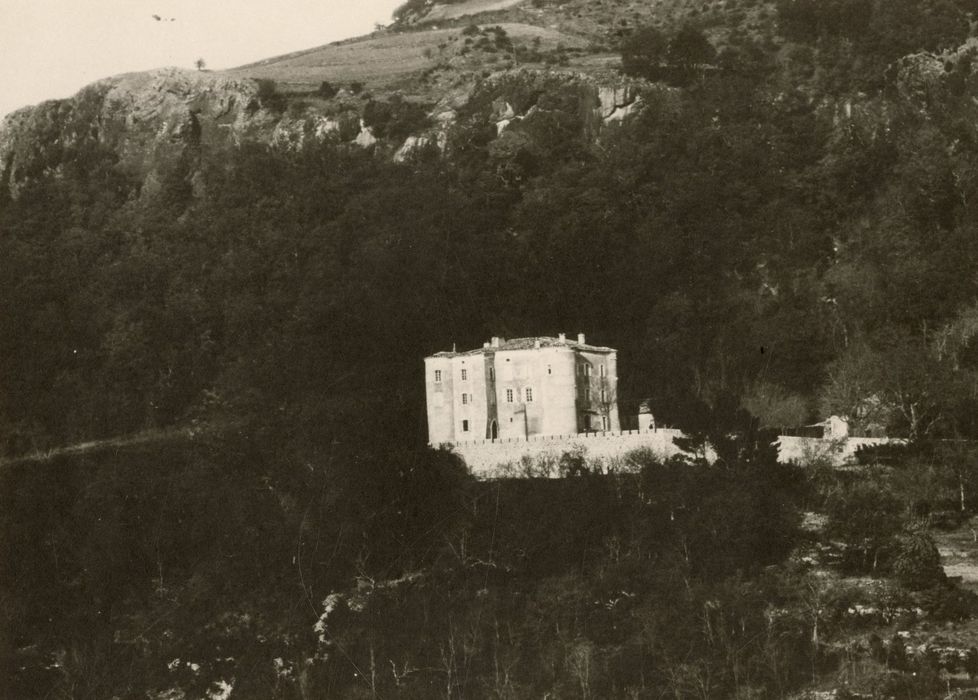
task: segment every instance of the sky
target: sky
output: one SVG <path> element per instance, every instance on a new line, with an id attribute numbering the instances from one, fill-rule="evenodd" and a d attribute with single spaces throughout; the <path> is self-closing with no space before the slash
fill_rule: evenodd
<path id="1" fill-rule="evenodd" d="M 47 99 L 68 97 L 95 80 L 121 73 L 167 66 L 193 68 L 197 58 L 203 58 L 209 70 L 226 68 L 371 32 L 376 23 L 387 24 L 395 7 L 404 0 L 83 0 L 0 0 L 0 115 Z"/>

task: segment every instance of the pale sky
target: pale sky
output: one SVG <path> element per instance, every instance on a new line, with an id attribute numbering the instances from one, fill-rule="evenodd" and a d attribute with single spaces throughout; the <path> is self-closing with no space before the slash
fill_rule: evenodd
<path id="1" fill-rule="evenodd" d="M 209 69 L 222 69 L 371 32 L 376 22 L 387 24 L 394 9 L 402 0 L 0 0 L 0 116 L 26 105 L 71 95 L 90 82 L 116 74 L 165 66 L 193 68 L 196 58 L 204 58 Z"/>

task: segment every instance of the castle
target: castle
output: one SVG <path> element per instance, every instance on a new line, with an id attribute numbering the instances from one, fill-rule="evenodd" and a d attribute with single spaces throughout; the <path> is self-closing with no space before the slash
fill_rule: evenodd
<path id="1" fill-rule="evenodd" d="M 507 340 L 496 336 L 476 350 L 439 352 L 425 358 L 425 375 L 429 444 L 436 447 L 449 443 L 475 473 L 483 478 L 514 473 L 509 468 L 527 459 L 553 463 L 567 451 L 580 451 L 597 460 L 606 462 L 624 459 L 632 449 L 650 449 L 665 459 L 683 452 L 674 441 L 683 434 L 679 429 L 657 427 L 647 404 L 640 406 L 636 430 L 621 430 L 617 398 L 617 352 L 614 348 L 586 344 L 584 333 L 573 342 L 562 333 L 555 337 L 532 337 Z M 794 435 L 781 435 L 778 440 L 779 461 L 804 463 L 819 461 L 840 466 L 855 462 L 857 448 L 904 441 L 886 438 L 850 437 L 845 420 L 835 416 L 817 424 L 796 430 Z"/>
<path id="2" fill-rule="evenodd" d="M 462 352 L 446 351 L 425 358 L 426 391 L 429 444 L 434 445 L 479 440 L 531 439 L 537 436 L 571 435 L 596 431 L 606 432 L 620 430 L 617 400 L 617 352 L 612 348 L 588 345 L 583 334 L 579 334 L 576 341 L 568 340 L 563 332 L 557 337 L 532 337 L 507 340 L 495 336 L 481 348 Z"/>

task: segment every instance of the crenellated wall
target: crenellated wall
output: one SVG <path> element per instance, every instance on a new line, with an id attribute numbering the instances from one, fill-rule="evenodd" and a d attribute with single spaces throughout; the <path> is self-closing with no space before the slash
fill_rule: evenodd
<path id="1" fill-rule="evenodd" d="M 456 443 L 452 445 L 454 451 L 461 456 L 476 476 L 486 478 L 512 473 L 513 465 L 520 463 L 523 458 L 558 460 L 563 453 L 582 449 L 587 457 L 606 461 L 621 458 L 633 450 L 644 448 L 653 450 L 665 458 L 682 452 L 672 439 L 683 435 L 678 429 L 659 429 L 650 431 L 625 431 L 586 433 L 552 436 L 532 436 L 528 439 L 512 439 L 480 440 Z"/>
<path id="2" fill-rule="evenodd" d="M 684 452 L 674 443 L 674 438 L 684 436 L 679 429 L 661 429 L 597 432 L 551 436 L 532 436 L 528 439 L 521 438 L 467 441 L 452 444 L 452 449 L 463 458 L 475 476 L 483 478 L 527 475 L 522 472 L 522 464 L 525 460 L 550 466 L 543 475 L 558 476 L 557 464 L 564 453 L 581 450 L 587 458 L 607 462 L 624 458 L 629 452 L 639 449 L 650 449 L 665 459 Z M 906 442 L 900 439 L 859 437 L 832 439 L 789 436 L 781 436 L 776 444 L 779 462 L 807 465 L 820 461 L 835 466 L 845 466 L 856 462 L 856 452 L 860 447 Z M 715 456 L 710 449 L 707 458 L 712 460 Z"/>

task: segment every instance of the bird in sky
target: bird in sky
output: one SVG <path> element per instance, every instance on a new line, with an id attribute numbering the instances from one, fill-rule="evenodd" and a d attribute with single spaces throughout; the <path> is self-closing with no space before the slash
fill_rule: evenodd
<path id="1" fill-rule="evenodd" d="M 166 21 L 173 22 L 176 20 L 173 17 L 166 19 L 157 14 L 152 14 L 151 16 L 155 21 L 159 22 Z"/>

